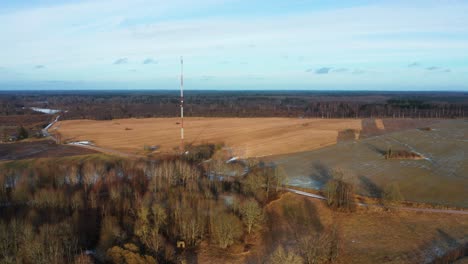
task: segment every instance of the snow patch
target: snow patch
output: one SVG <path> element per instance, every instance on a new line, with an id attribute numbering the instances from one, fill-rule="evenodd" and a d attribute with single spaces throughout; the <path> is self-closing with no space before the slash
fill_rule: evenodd
<path id="1" fill-rule="evenodd" d="M 79 145 L 90 146 L 94 146 L 94 144 L 90 141 L 77 141 L 75 142 L 71 142 L 67 144 L 72 145 Z"/>
<path id="2" fill-rule="evenodd" d="M 55 114 L 61 112 L 61 110 L 53 109 L 42 108 L 34 107 L 30 107 L 30 109 L 34 111 L 43 113 L 48 114 Z"/>
<path id="3" fill-rule="evenodd" d="M 226 161 L 226 163 L 230 163 L 239 159 L 239 157 L 234 157 L 230 158 L 230 159 Z"/>

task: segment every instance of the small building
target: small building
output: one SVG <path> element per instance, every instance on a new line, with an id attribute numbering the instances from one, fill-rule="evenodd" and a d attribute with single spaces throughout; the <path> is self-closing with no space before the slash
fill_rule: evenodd
<path id="1" fill-rule="evenodd" d="M 177 241 L 176 246 L 177 248 L 181 249 L 185 249 L 185 241 Z"/>

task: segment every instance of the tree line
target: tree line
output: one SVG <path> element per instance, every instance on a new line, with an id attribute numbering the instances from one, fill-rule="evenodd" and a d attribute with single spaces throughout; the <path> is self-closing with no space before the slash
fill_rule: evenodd
<path id="1" fill-rule="evenodd" d="M 303 117 L 326 118 L 372 118 L 376 117 L 399 118 L 465 118 L 468 114 L 468 96 L 464 93 L 448 93 L 436 92 L 432 93 L 404 92 L 319 92 L 296 91 L 286 92 L 263 91 L 189 91 L 185 99 L 185 116 L 248 117 Z M 144 117 L 176 117 L 179 109 L 179 96 L 176 91 L 124 92 L 114 91 L 110 92 L 88 91 L 79 92 L 35 94 L 22 93 L 18 94 L 0 94 L 0 101 L 4 102 L 0 108 L 0 115 L 11 115 L 23 112 L 22 107 L 32 105 L 47 108 L 67 110 L 66 114 L 61 118 L 70 119 L 88 119 L 107 120 L 121 118 Z"/>

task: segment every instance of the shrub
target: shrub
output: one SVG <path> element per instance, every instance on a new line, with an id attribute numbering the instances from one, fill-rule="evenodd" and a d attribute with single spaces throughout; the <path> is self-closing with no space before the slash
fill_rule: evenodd
<path id="1" fill-rule="evenodd" d="M 290 251 L 285 251 L 283 247 L 282 246 L 278 246 L 276 250 L 271 255 L 268 263 L 277 264 L 287 264 L 285 263 L 292 264 L 301 264 L 303 263 L 303 259 L 299 256 Z"/>
<path id="2" fill-rule="evenodd" d="M 20 140 L 25 139 L 29 137 L 29 134 L 27 130 L 22 126 L 20 126 L 20 128 L 18 130 L 18 139 Z"/>
<path id="3" fill-rule="evenodd" d="M 401 202 L 403 200 L 403 196 L 400 191 L 399 185 L 396 183 L 392 183 L 385 186 L 383 193 L 383 200 L 384 204 L 389 204 Z"/>
<path id="4" fill-rule="evenodd" d="M 213 155 L 215 151 L 216 147 L 214 144 L 201 144 L 203 145 L 191 146 L 187 146 L 186 150 L 189 152 L 183 157 L 188 161 L 198 163 L 211 158 Z"/>
<path id="5" fill-rule="evenodd" d="M 355 204 L 354 200 L 355 196 L 354 189 L 354 185 L 350 183 L 346 182 L 342 179 L 333 179 L 328 181 L 326 185 L 326 192 L 327 202 L 330 207 L 335 209 L 339 209 L 349 211 L 353 211 L 355 208 Z"/>

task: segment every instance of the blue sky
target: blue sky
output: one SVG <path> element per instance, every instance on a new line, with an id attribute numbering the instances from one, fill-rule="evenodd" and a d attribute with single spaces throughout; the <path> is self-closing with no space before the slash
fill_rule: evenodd
<path id="1" fill-rule="evenodd" d="M 0 2 L 0 89 L 178 89 L 179 57 L 184 56 L 187 89 L 265 89 L 414 90 L 468 90 L 468 1 L 265 1 L 214 0 L 132 1 L 86 1 L 21 0 Z"/>

